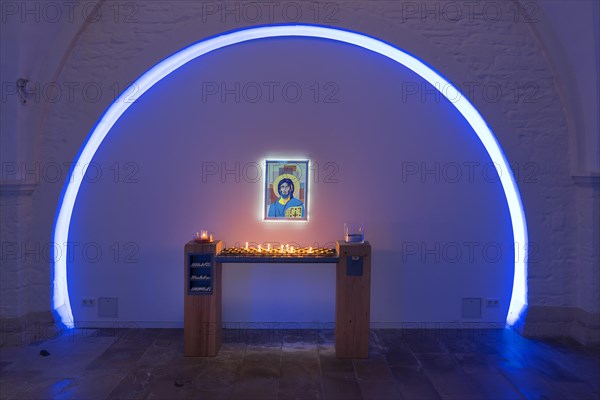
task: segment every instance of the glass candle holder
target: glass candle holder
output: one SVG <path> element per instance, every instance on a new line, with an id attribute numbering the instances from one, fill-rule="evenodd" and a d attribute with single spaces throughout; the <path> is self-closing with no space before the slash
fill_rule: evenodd
<path id="1" fill-rule="evenodd" d="M 212 234 L 209 235 L 209 232 L 206 230 L 202 230 L 198 232 L 195 232 L 194 235 L 194 240 L 198 242 L 208 242 L 212 241 Z"/>
<path id="2" fill-rule="evenodd" d="M 364 243 L 364 223 L 357 223 L 353 222 L 351 223 L 344 223 L 344 236 L 346 243 Z"/>

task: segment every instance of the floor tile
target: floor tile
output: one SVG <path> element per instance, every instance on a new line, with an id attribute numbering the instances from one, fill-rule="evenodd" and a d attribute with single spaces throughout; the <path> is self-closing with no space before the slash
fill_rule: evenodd
<path id="1" fill-rule="evenodd" d="M 310 391 L 296 391 L 282 390 L 280 389 L 277 396 L 278 400 L 320 400 L 323 398 L 322 394 L 320 390 Z"/>
<path id="2" fill-rule="evenodd" d="M 278 391 L 278 378 L 270 377 L 254 377 L 242 376 L 236 382 L 231 395 L 231 399 L 246 399 L 250 400 L 261 399 L 276 399 Z"/>
<path id="3" fill-rule="evenodd" d="M 532 368 L 528 368 L 514 363 L 509 363 L 504 361 L 498 363 L 498 368 L 500 372 L 522 395 L 528 399 L 566 399 L 570 397 L 564 395 L 553 387 L 552 382 L 550 382 L 538 371 Z"/>
<path id="4" fill-rule="evenodd" d="M 144 399 L 149 393 L 151 384 L 155 377 L 153 369 L 148 367 L 141 367 L 135 369 L 126 375 L 110 393 L 107 398 L 110 399 Z"/>
<path id="5" fill-rule="evenodd" d="M 319 358 L 313 350 L 312 352 L 305 352 L 283 353 L 281 358 L 281 362 L 279 382 L 279 391 L 290 393 L 297 393 L 301 392 L 306 393 L 320 392 L 320 371 Z"/>
<path id="6" fill-rule="evenodd" d="M 362 398 L 360 388 L 356 380 L 343 375 L 335 375 L 329 374 L 322 377 L 323 399 L 339 400 L 345 400 L 360 399 Z"/>
<path id="7" fill-rule="evenodd" d="M 417 399 L 430 400 L 441 399 L 441 397 L 421 367 L 416 366 L 394 366 L 390 368 L 402 395 L 406 399 Z"/>
<path id="8" fill-rule="evenodd" d="M 413 330 L 403 332 L 403 337 L 405 338 L 406 342 L 413 353 L 447 353 L 448 349 L 444 345 L 439 339 L 443 334 L 434 330 L 411 331 Z"/>
<path id="9" fill-rule="evenodd" d="M 417 357 L 422 364 L 425 372 L 438 393 L 445 399 L 462 399 L 460 400 L 472 399 L 477 400 L 485 398 L 485 394 L 477 384 L 470 379 L 461 369 L 458 363 L 451 355 L 445 354 L 418 354 Z"/>
<path id="10" fill-rule="evenodd" d="M 106 399 L 110 393 L 114 390 L 123 379 L 127 371 L 108 369 L 97 369 L 95 370 L 85 371 L 59 393 L 55 398 L 56 400 L 77 399 L 95 400 Z"/>
<path id="11" fill-rule="evenodd" d="M 403 397 L 400 391 L 398 383 L 393 380 L 365 380 L 363 381 L 359 381 L 360 391 L 361 389 L 361 395 L 364 400 L 401 400 Z"/>
<path id="12" fill-rule="evenodd" d="M 363 359 L 354 359 L 353 363 L 356 375 L 359 381 L 364 380 L 381 380 L 392 381 L 393 379 L 389 366 L 384 357 L 373 357 L 375 358 Z"/>

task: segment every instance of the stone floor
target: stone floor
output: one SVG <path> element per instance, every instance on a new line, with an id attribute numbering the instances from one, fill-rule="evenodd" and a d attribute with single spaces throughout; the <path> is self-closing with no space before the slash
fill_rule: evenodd
<path id="1" fill-rule="evenodd" d="M 597 349 L 583 348 L 572 343 L 535 341 L 523 338 L 509 330 L 377 330 L 371 332 L 370 355 L 368 359 L 335 359 L 333 333 L 328 330 L 296 330 L 283 332 L 279 330 L 225 330 L 224 343 L 218 356 L 213 358 L 183 358 L 183 331 L 179 329 L 106 329 L 101 330 L 75 330 L 56 339 L 19 347 L 0 347 L 0 395 L 5 399 L 308 399 L 600 399 L 600 354 Z"/>

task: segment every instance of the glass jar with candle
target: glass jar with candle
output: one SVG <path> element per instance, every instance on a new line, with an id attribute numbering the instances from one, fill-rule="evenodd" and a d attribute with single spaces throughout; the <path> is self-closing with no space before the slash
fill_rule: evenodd
<path id="1" fill-rule="evenodd" d="M 195 234 L 194 235 L 193 239 L 197 242 L 211 242 L 212 240 L 212 234 L 209 235 L 209 232 L 206 230 L 202 230 L 198 232 L 193 233 Z"/>

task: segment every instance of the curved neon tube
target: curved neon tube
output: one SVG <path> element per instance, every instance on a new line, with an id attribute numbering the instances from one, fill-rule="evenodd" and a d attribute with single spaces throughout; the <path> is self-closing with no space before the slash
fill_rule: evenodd
<path id="1" fill-rule="evenodd" d="M 501 148 L 494 135 L 474 106 L 463 96 L 452 96 L 448 94 L 460 94 L 459 90 L 431 68 L 413 56 L 379 40 L 361 34 L 333 28 L 307 25 L 279 25 L 245 29 L 204 40 L 183 49 L 154 66 L 135 81 L 130 90 L 125 90 L 109 107 L 89 136 L 78 157 L 60 203 L 54 231 L 54 243 L 67 245 L 70 223 L 75 202 L 87 166 L 111 128 L 132 103 L 163 78 L 188 62 L 207 53 L 227 46 L 258 39 L 278 37 L 310 37 L 327 39 L 352 44 L 385 56 L 407 67 L 439 90 L 456 108 L 469 123 L 481 141 L 492 160 L 500 168 L 500 180 L 508 203 L 515 245 L 527 247 L 527 230 L 526 221 L 518 189 L 510 168 Z M 75 327 L 68 294 L 66 257 L 58 257 L 54 262 L 54 283 L 53 306 L 65 327 Z M 515 255 L 513 288 L 510 305 L 506 321 L 508 325 L 514 325 L 527 304 L 527 254 L 522 257 Z"/>

